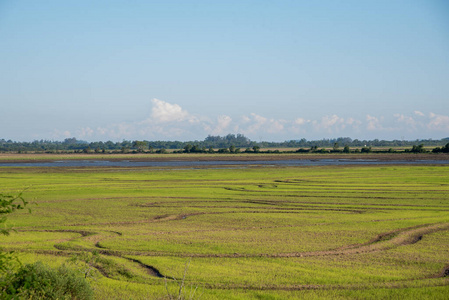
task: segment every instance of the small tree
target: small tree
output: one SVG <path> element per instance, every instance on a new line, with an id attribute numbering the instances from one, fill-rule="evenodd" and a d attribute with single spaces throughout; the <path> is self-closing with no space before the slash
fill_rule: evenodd
<path id="1" fill-rule="evenodd" d="M 445 153 L 449 153 L 449 143 L 448 143 L 442 148 L 442 152 Z"/>
<path id="2" fill-rule="evenodd" d="M 415 145 L 413 145 L 411 151 L 413 153 L 423 153 L 428 152 L 424 149 L 424 145 L 422 144 L 421 144 L 417 146 Z"/>
<path id="3" fill-rule="evenodd" d="M 368 147 L 364 146 L 366 147 L 362 147 L 361 152 L 364 153 L 370 153 L 372 151 L 371 147 Z"/>
<path id="4" fill-rule="evenodd" d="M 128 148 L 127 148 L 123 146 L 122 148 L 121 146 L 121 153 L 127 153 L 128 152 Z"/>
<path id="5" fill-rule="evenodd" d="M 0 194 L 0 224 L 3 224 L 3 228 L 0 229 L 0 233 L 4 235 L 9 235 L 9 233 L 11 229 L 6 227 L 5 223 L 7 219 L 6 215 L 18 210 L 24 209 L 28 203 L 28 202 L 23 199 L 22 194 L 23 193 L 20 193 L 16 196 L 8 195 L 4 194 Z"/>
<path id="6" fill-rule="evenodd" d="M 3 228 L 0 228 L 0 234 L 6 235 L 10 235 L 11 228 L 6 225 L 7 215 L 17 210 L 22 210 L 27 206 L 28 202 L 24 200 L 21 192 L 16 196 L 8 195 L 4 194 L 0 194 L 0 226 Z M 0 251 L 0 272 L 4 272 L 10 270 L 12 265 L 17 261 L 17 259 L 13 252 L 6 252 Z"/>
<path id="7" fill-rule="evenodd" d="M 148 148 L 148 144 L 146 142 L 142 141 L 134 141 L 133 146 L 133 147 L 138 149 L 136 150 L 141 153 L 142 152 L 146 149 Z"/>
<path id="8" fill-rule="evenodd" d="M 338 142 L 335 142 L 333 146 L 333 151 L 338 151 L 339 147 L 339 146 Z"/>
<path id="9" fill-rule="evenodd" d="M 184 153 L 190 153 L 193 146 L 191 144 L 187 144 L 184 148 Z"/>

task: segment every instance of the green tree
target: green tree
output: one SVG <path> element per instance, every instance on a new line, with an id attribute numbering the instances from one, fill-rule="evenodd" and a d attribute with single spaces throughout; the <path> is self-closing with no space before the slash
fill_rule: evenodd
<path id="1" fill-rule="evenodd" d="M 411 151 L 413 153 L 423 153 L 428 152 L 424 149 L 424 145 L 422 144 L 421 144 L 417 146 L 415 145 L 413 145 Z"/>
<path id="2" fill-rule="evenodd" d="M 17 210 L 22 210 L 27 206 L 28 202 L 24 200 L 21 193 L 16 196 L 4 194 L 0 194 L 0 234 L 5 235 L 9 235 L 12 229 L 6 225 L 7 215 Z M 12 265 L 14 265 L 17 259 L 13 252 L 4 252 L 0 250 L 0 272 L 4 272 L 11 269 Z"/>
<path id="3" fill-rule="evenodd" d="M 14 274 L 8 277 L 5 284 L 1 285 L 0 295 L 2 299 L 56 299 L 93 299 L 93 292 L 86 279 L 80 276 L 75 270 L 68 269 L 64 264 L 55 269 L 49 267 L 37 261 L 36 263 L 23 266 Z"/>
<path id="4" fill-rule="evenodd" d="M 190 153 L 193 147 L 191 144 L 188 144 L 184 146 L 184 153 Z"/>
<path id="5" fill-rule="evenodd" d="M 371 153 L 372 149 L 371 147 L 365 147 L 367 146 L 363 147 L 362 146 L 361 152 L 364 153 Z"/>
<path id="6" fill-rule="evenodd" d="M 3 194 L 0 194 L 0 223 L 3 228 L 0 228 L 0 234 L 7 235 L 9 235 L 11 228 L 6 227 L 6 223 L 5 225 L 7 219 L 6 215 L 7 215 L 17 210 L 19 210 L 23 209 L 27 206 L 28 202 L 24 200 L 23 196 L 22 198 L 22 193 L 21 193 L 16 196 Z"/>
<path id="7" fill-rule="evenodd" d="M 442 152 L 445 153 L 449 153 L 449 143 L 448 143 L 442 148 Z"/>
<path id="8" fill-rule="evenodd" d="M 141 153 L 141 152 L 145 152 L 143 151 L 148 148 L 148 143 L 144 141 L 137 141 L 137 140 L 133 142 L 133 147 L 137 149 L 137 151 Z"/>
<path id="9" fill-rule="evenodd" d="M 157 149 L 156 153 L 161 154 L 166 154 L 167 152 L 168 151 L 164 148 L 162 148 L 158 150 Z"/>

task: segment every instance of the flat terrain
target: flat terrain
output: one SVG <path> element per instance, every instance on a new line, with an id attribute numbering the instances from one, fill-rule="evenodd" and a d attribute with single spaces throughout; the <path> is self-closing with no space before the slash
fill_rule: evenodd
<path id="1" fill-rule="evenodd" d="M 32 202 L 32 213 L 22 211 L 9 216 L 8 223 L 18 231 L 0 239 L 5 250 L 16 250 L 24 263 L 40 260 L 52 265 L 64 263 L 74 254 L 100 252 L 100 259 L 87 261 L 93 268 L 92 283 L 99 299 L 168 299 L 167 292 L 176 293 L 181 278 L 186 270 L 185 295 L 193 292 L 202 299 L 282 299 L 291 298 L 368 299 L 391 298 L 446 299 L 449 292 L 449 166 L 389 166 L 291 167 L 257 167 L 233 169 L 73 168 L 0 168 L 0 181 L 3 193 L 14 194 L 24 190 L 23 197 Z M 87 270 L 90 266 L 78 262 L 78 267 Z"/>

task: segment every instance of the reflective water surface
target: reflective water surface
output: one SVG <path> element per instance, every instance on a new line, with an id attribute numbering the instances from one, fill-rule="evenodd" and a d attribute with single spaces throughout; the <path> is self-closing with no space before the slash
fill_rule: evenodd
<path id="1" fill-rule="evenodd" d="M 96 160 L 65 160 L 46 162 L 26 162 L 0 163 L 0 167 L 188 167 L 229 166 L 252 166 L 256 165 L 269 166 L 319 166 L 354 165 L 414 165 L 431 164 L 442 165 L 449 164 L 449 160 L 396 160 L 386 161 L 371 159 L 311 159 L 293 159 L 291 160 L 274 160 L 266 161 L 262 160 L 256 161 L 234 161 L 230 160 L 224 161 L 137 161 L 124 160 L 120 161 Z"/>

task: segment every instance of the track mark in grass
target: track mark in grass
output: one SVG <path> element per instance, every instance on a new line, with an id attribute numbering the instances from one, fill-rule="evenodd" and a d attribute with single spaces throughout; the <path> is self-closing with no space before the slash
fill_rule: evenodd
<path id="1" fill-rule="evenodd" d="M 275 184 L 259 184 L 258 187 L 261 188 L 276 188 L 279 186 Z"/>
<path id="2" fill-rule="evenodd" d="M 309 180 L 299 179 L 288 179 L 284 180 L 274 180 L 274 182 L 279 183 L 294 184 L 303 183 L 308 182 L 306 183 L 311 183 L 313 182 Z"/>
<path id="3" fill-rule="evenodd" d="M 149 275 L 160 278 L 164 278 L 165 276 L 160 273 L 160 271 L 156 268 L 152 266 L 142 263 L 140 260 L 131 258 L 124 257 L 124 258 L 128 259 L 128 260 L 138 264 L 142 267 L 147 270 Z"/>
<path id="4" fill-rule="evenodd" d="M 299 255 L 293 255 L 303 257 L 311 256 L 334 255 L 339 255 L 354 254 L 372 252 L 383 251 L 398 247 L 416 243 L 422 239 L 424 235 L 440 231 L 449 229 L 449 222 L 444 224 L 436 224 L 416 226 L 396 230 L 381 234 L 372 240 L 366 243 L 357 245 L 352 245 L 334 250 L 299 253 Z M 289 254 L 280 254 L 283 256 L 289 256 Z"/>
<path id="5" fill-rule="evenodd" d="M 107 248 L 101 245 L 100 242 L 97 242 L 95 245 L 95 247 L 102 249 L 107 249 Z"/>
<path id="6" fill-rule="evenodd" d="M 443 270 L 440 275 L 439 277 L 449 277 L 449 265 L 447 265 Z"/>
<path id="7" fill-rule="evenodd" d="M 420 241 L 421 239 L 422 241 L 423 236 L 421 235 L 417 236 L 414 238 L 415 239 L 411 241 L 410 244 L 414 244 Z"/>
<path id="8" fill-rule="evenodd" d="M 449 222 L 442 224 L 429 224 L 394 230 L 383 234 L 381 234 L 366 243 L 350 245 L 332 250 L 328 250 L 305 252 L 281 253 L 270 253 L 250 254 L 232 253 L 226 254 L 180 253 L 158 252 L 128 251 L 120 251 L 102 250 L 101 253 L 109 255 L 132 255 L 153 256 L 176 257 L 186 257 L 209 258 L 213 257 L 220 258 L 239 258 L 262 257 L 270 258 L 293 257 L 307 257 L 320 256 L 343 255 L 348 255 L 384 251 L 398 247 L 413 244 L 421 240 L 424 235 L 440 231 L 449 229 Z"/>
<path id="9" fill-rule="evenodd" d="M 77 233 L 81 235 L 83 237 L 89 236 L 97 234 L 97 232 L 93 232 L 80 230 L 60 229 L 62 230 L 49 230 L 45 229 L 41 230 L 37 229 L 20 229 L 16 231 L 23 232 L 58 232 L 65 233 L 63 232 Z"/>
<path id="10" fill-rule="evenodd" d="M 416 279 L 402 280 L 394 282 L 385 282 L 362 284 L 337 284 L 339 285 L 331 284 L 305 284 L 283 285 L 267 285 L 259 286 L 239 284 L 206 284 L 205 287 L 212 289 L 221 289 L 225 290 L 240 289 L 246 290 L 267 291 L 271 290 L 274 291 L 293 291 L 316 290 L 361 290 L 378 288 L 391 289 L 416 288 L 416 283 L 420 282 L 419 287 L 430 287 L 447 286 L 449 282 L 447 281 L 437 281 L 431 280 L 437 278 L 424 278 L 420 279 Z"/>
<path id="11" fill-rule="evenodd" d="M 54 230 L 50 230 L 42 229 L 44 230 L 34 229 L 25 230 L 27 229 L 22 229 L 17 231 L 26 232 L 63 232 L 76 233 L 81 235 L 81 237 L 77 237 L 61 240 L 56 244 L 53 245 L 53 247 L 59 250 L 72 250 L 81 251 L 86 250 L 79 246 L 74 246 L 64 245 L 63 243 L 72 241 L 76 240 L 80 238 L 88 238 L 93 237 L 94 246 L 98 248 L 104 249 L 105 247 L 101 246 L 100 241 L 105 239 L 97 232 L 88 231 L 82 230 L 74 230 L 66 229 Z M 112 233 L 119 236 L 122 236 L 122 233 L 117 231 L 105 231 L 102 233 Z"/>

